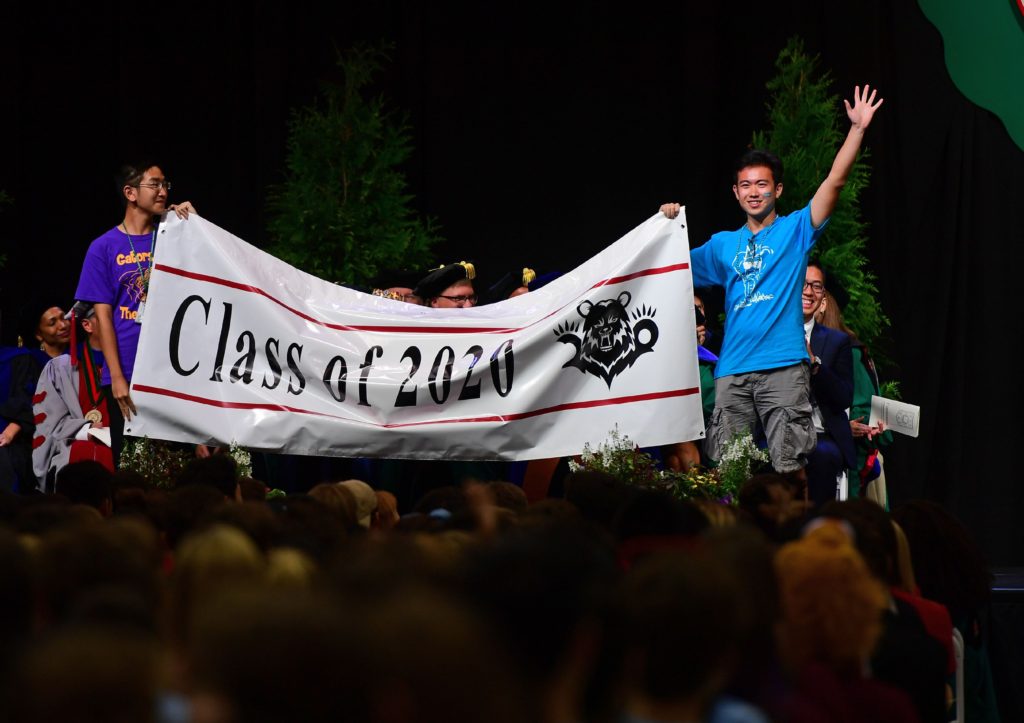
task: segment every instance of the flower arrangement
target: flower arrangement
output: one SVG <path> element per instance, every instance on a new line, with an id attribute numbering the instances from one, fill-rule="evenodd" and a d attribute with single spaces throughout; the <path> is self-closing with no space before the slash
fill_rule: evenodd
<path id="1" fill-rule="evenodd" d="M 164 489 L 173 489 L 175 479 L 194 456 L 188 449 L 173 443 L 147 438 L 125 437 L 120 457 L 119 468 L 131 470 L 140 474 L 153 484 Z M 248 450 L 232 442 L 226 453 L 234 459 L 239 477 L 252 476 L 252 464 L 251 455 Z"/>
<path id="2" fill-rule="evenodd" d="M 749 430 L 735 434 L 724 446 L 716 471 L 721 489 L 734 498 L 742 485 L 762 466 L 770 461 L 768 452 L 757 447 Z"/>
<path id="3" fill-rule="evenodd" d="M 655 460 L 648 454 L 642 451 L 625 435 L 621 433 L 616 425 L 610 433 L 607 440 L 598 445 L 596 449 L 592 449 L 589 443 L 585 443 L 583 451 L 577 458 L 569 460 L 569 467 L 572 472 L 587 471 L 601 471 L 627 482 L 644 486 L 660 487 L 664 481 L 664 470 L 659 469 Z"/>
<path id="4" fill-rule="evenodd" d="M 252 477 L 252 461 L 250 452 L 233 441 L 228 447 L 227 454 L 231 456 L 235 462 L 237 471 L 239 477 Z"/>
<path id="5" fill-rule="evenodd" d="M 631 484 L 668 491 L 679 499 L 700 499 L 735 504 L 738 489 L 760 466 L 769 460 L 768 454 L 756 446 L 749 431 L 738 434 L 724 446 L 721 462 L 716 468 L 692 467 L 685 473 L 662 469 L 653 457 L 640 449 L 616 427 L 609 434 L 608 439 L 594 448 L 587 443 L 579 456 L 569 461 L 570 471 L 602 471 Z"/>
<path id="6" fill-rule="evenodd" d="M 172 489 L 174 480 L 192 457 L 188 452 L 167 442 L 147 438 L 124 437 L 118 468 L 136 471 L 152 484 L 165 489 Z"/>

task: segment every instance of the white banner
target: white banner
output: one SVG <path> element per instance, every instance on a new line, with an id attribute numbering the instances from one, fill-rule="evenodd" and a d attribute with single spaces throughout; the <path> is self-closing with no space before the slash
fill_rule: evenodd
<path id="1" fill-rule="evenodd" d="M 614 427 L 643 447 L 703 437 L 689 251 L 685 227 L 659 213 L 576 269 L 536 291 L 503 302 L 467 309 L 431 309 L 360 293 L 314 277 L 288 265 L 195 215 L 183 222 L 172 215 L 161 225 L 131 389 L 139 414 L 124 427 L 127 434 L 190 443 L 235 443 L 254 450 L 330 456 L 438 459 L 530 459 L 571 455 L 605 440 Z"/>

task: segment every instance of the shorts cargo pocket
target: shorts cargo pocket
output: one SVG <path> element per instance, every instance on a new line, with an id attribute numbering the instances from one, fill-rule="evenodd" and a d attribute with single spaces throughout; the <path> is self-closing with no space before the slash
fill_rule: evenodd
<path id="1" fill-rule="evenodd" d="M 804 466 L 806 457 L 814 450 L 817 444 L 817 434 L 813 426 L 809 409 L 793 408 L 783 408 L 782 412 L 784 429 L 781 438 L 781 449 L 771 451 L 775 469 L 781 472 L 788 472 L 798 470 Z"/>
<path id="2" fill-rule="evenodd" d="M 706 443 L 706 453 L 709 458 L 717 462 L 719 460 L 720 450 L 719 440 L 721 435 L 721 422 L 723 413 L 722 409 L 716 406 L 712 413 L 707 430 Z"/>

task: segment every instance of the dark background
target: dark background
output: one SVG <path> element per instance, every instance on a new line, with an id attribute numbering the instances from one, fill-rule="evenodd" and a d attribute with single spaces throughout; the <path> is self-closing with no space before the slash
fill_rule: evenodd
<path id="1" fill-rule="evenodd" d="M 692 243 L 743 221 L 730 190 L 730 165 L 765 121 L 766 83 L 787 37 L 798 33 L 834 76 L 836 92 L 849 97 L 856 83 L 877 85 L 887 100 L 868 135 L 874 176 L 863 203 L 870 230 L 870 257 L 884 309 L 893 321 L 886 377 L 900 379 L 904 399 L 922 406 L 921 437 L 898 439 L 886 456 L 891 499 L 925 496 L 942 502 L 972 528 L 996 565 L 1024 565 L 1024 487 L 1016 467 L 1021 395 L 1016 350 L 1021 282 L 1014 263 L 1022 248 L 1024 156 L 996 117 L 966 100 L 953 86 L 943 62 L 942 38 L 912 0 L 868 0 L 850 3 L 795 2 L 619 3 L 479 4 L 476 8 L 399 2 L 313 4 L 256 1 L 201 4 L 102 2 L 89 4 L 17 3 L 0 29 L 3 107 L 0 117 L 0 185 L 15 201 L 0 217 L 0 241 L 9 261 L 0 275 L 3 333 L 8 339 L 12 318 L 42 291 L 63 306 L 70 303 L 87 244 L 122 218 L 112 176 L 120 162 L 142 154 L 160 159 L 178 200 L 190 199 L 208 219 L 255 244 L 264 240 L 266 188 L 281 179 L 289 108 L 312 102 L 323 82 L 337 77 L 336 50 L 357 41 L 393 40 L 395 56 L 378 83 L 395 107 L 408 111 L 416 151 L 407 169 L 417 208 L 440 221 L 446 240 L 437 261 L 475 260 L 485 276 L 526 265 L 544 271 L 569 269 L 647 218 L 667 199 L 686 202 Z"/>

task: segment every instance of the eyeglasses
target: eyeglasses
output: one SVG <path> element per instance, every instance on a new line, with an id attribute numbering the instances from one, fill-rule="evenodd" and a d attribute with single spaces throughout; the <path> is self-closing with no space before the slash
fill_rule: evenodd
<path id="1" fill-rule="evenodd" d="M 821 294 L 825 291 L 825 285 L 818 281 L 813 281 L 809 282 L 805 282 L 803 286 L 804 289 L 810 287 L 815 294 Z"/>
<path id="2" fill-rule="evenodd" d="M 171 183 L 165 180 L 163 181 L 155 181 L 148 183 L 140 183 L 136 185 L 139 187 L 144 187 L 155 190 L 162 188 L 169 192 L 171 189 Z"/>
<path id="3" fill-rule="evenodd" d="M 475 304 L 478 298 L 477 294 L 472 294 L 470 295 L 440 295 L 436 298 L 442 298 L 457 304 L 471 303 Z"/>

